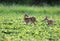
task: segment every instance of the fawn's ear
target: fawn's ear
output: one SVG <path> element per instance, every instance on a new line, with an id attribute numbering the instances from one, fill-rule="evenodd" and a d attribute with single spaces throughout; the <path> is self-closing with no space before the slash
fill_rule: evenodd
<path id="1" fill-rule="evenodd" d="M 46 16 L 45 19 L 48 19 L 48 16 Z"/>
<path id="2" fill-rule="evenodd" d="M 43 21 L 48 20 L 48 16 L 47 15 L 44 19 L 45 20 Z"/>
<path id="3" fill-rule="evenodd" d="M 28 15 L 26 12 L 24 15 L 25 18 L 29 16 Z"/>
<path id="4" fill-rule="evenodd" d="M 48 16 L 45 17 L 48 18 Z"/>
<path id="5" fill-rule="evenodd" d="M 26 13 L 25 11 L 24 15 L 28 15 L 27 11 Z"/>

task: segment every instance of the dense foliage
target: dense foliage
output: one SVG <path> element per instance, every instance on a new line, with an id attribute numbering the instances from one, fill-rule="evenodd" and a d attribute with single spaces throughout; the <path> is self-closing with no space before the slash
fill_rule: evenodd
<path id="1" fill-rule="evenodd" d="M 54 6 L 56 7 L 49 7 L 45 6 L 43 7 L 39 7 L 31 6 L 33 7 L 27 6 L 22 6 L 16 5 L 8 6 L 0 5 L 0 41 L 60 41 L 60 7 Z M 25 25 L 24 18 L 24 12 L 27 12 L 30 17 L 33 16 L 35 16 L 37 21 L 35 27 L 34 25 L 30 23 L 27 25 Z M 48 18 L 54 20 L 54 25 L 52 26 L 47 25 L 47 22 L 43 21 L 42 20 L 46 17 L 44 16 L 48 16 Z"/>

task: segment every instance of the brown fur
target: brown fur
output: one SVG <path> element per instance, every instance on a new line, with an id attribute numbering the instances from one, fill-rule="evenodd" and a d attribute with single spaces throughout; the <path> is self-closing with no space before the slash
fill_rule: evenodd
<path id="1" fill-rule="evenodd" d="M 47 17 L 43 20 L 46 20 L 48 24 L 49 25 L 53 25 L 53 20 L 48 20 L 48 17 L 46 16 Z"/>
<path id="2" fill-rule="evenodd" d="M 24 20 L 27 25 L 29 22 L 30 22 L 34 24 L 35 26 L 36 18 L 34 17 L 28 17 L 28 15 L 26 13 L 24 16 Z"/>

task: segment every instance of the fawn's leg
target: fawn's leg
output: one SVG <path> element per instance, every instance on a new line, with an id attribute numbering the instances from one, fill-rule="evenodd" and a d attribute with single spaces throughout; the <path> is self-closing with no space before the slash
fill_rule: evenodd
<path id="1" fill-rule="evenodd" d="M 28 22 L 26 22 L 26 25 L 28 25 Z"/>
<path id="2" fill-rule="evenodd" d="M 48 23 L 49 26 L 53 26 L 53 23 Z"/>
<path id="3" fill-rule="evenodd" d="M 33 23 L 35 25 L 36 25 L 34 21 Z"/>

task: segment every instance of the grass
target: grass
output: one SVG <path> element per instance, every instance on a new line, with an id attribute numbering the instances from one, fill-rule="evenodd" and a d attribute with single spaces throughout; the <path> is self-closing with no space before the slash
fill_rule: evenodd
<path id="1" fill-rule="evenodd" d="M 59 7 L 57 6 L 52 7 L 50 6 L 42 6 L 44 7 L 40 6 L 42 7 L 38 6 L 28 6 L 14 5 L 9 6 L 1 5 L 0 6 L 0 41 L 60 41 L 60 5 Z M 27 12 L 29 16 L 35 16 L 37 21 L 36 26 L 34 26 L 34 25 L 29 23 L 28 25 L 23 25 L 25 24 L 24 19 L 24 12 Z M 47 25 L 47 23 L 42 21 L 45 17 L 46 16 L 50 17 L 48 18 L 54 20 L 54 24 L 56 25 L 51 26 Z"/>

